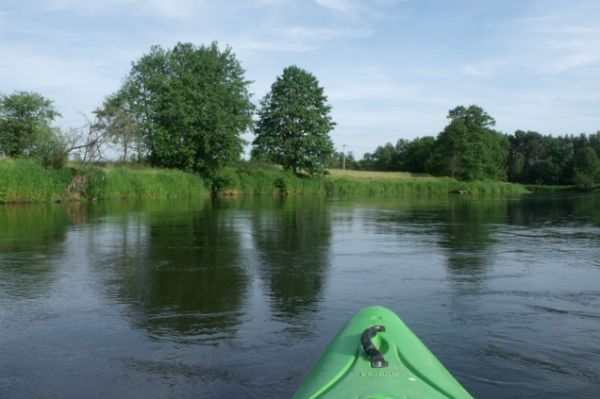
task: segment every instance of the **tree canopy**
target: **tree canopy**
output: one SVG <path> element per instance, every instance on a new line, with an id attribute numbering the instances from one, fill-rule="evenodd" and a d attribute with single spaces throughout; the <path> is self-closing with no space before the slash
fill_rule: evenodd
<path id="1" fill-rule="evenodd" d="M 574 177 L 574 181 L 579 188 L 586 190 L 591 190 L 596 182 L 600 182 L 600 160 L 594 148 L 590 146 L 584 146 L 577 154 L 575 160 Z"/>
<path id="2" fill-rule="evenodd" d="M 447 118 L 451 121 L 442 132 L 438 135 L 434 151 L 435 157 L 430 158 L 429 169 L 435 173 L 449 176 L 464 180 L 489 179 L 495 179 L 502 180 L 506 178 L 506 156 L 508 149 L 508 143 L 506 137 L 490 128 L 495 125 L 495 120 L 480 107 L 475 105 L 467 107 L 459 106 L 449 111 Z"/>
<path id="3" fill-rule="evenodd" d="M 131 119 L 137 123 L 147 148 L 149 162 L 154 165 L 201 172 L 209 175 L 229 161 L 238 160 L 244 147 L 241 135 L 251 127 L 253 107 L 248 87 L 251 82 L 245 79 L 243 69 L 230 48 L 221 51 L 214 41 L 210 46 L 195 46 L 190 43 L 178 43 L 173 49 L 164 49 L 159 46 L 152 47 L 150 52 L 133 64 L 131 71 L 117 96 L 121 101 L 119 106 L 131 114 Z"/>
<path id="4" fill-rule="evenodd" d="M 39 147 L 43 146 L 53 139 L 54 133 L 50 125 L 52 121 L 60 115 L 53 106 L 52 101 L 37 93 L 31 92 L 16 92 L 10 95 L 0 95 L 0 153 L 12 157 L 33 156 Z"/>
<path id="5" fill-rule="evenodd" d="M 269 93 L 263 98 L 258 114 L 259 118 L 255 132 L 256 137 L 253 143 L 252 156 L 280 164 L 286 169 L 290 169 L 295 172 L 303 170 L 311 174 L 318 174 L 323 172 L 328 165 L 334 152 L 334 148 L 329 133 L 335 125 L 330 115 L 331 108 L 328 104 L 323 89 L 314 75 L 296 66 L 291 66 L 284 69 L 283 73 L 273 84 Z"/>

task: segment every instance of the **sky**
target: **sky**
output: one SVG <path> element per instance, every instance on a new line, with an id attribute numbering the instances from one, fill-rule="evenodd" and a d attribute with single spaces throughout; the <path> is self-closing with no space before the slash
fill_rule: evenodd
<path id="1" fill-rule="evenodd" d="M 106 97 L 117 90 L 134 62 L 156 44 L 168 48 L 180 41 L 199 45 L 217 41 L 221 47 L 230 45 L 252 83 L 253 102 L 258 103 L 285 67 L 294 64 L 313 73 L 324 88 L 337 126 L 330 134 L 338 151 L 344 145 L 358 157 L 385 143 L 439 133 L 447 123 L 448 110 L 458 105 L 478 104 L 496 119 L 499 131 L 534 130 L 544 134 L 566 134 L 593 133 L 600 129 L 600 1 L 510 0 L 369 0 L 0 0 L 0 92 L 7 94 L 17 91 L 35 91 L 52 100 L 63 117 L 55 123 L 65 129 L 82 126 Z"/>

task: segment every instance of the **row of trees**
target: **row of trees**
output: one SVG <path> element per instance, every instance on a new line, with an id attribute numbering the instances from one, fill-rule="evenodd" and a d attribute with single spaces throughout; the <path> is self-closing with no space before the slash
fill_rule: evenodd
<path id="1" fill-rule="evenodd" d="M 463 180 L 477 180 L 481 179 L 502 180 L 527 184 L 567 185 L 572 184 L 588 189 L 600 181 L 600 132 L 591 135 L 567 136 L 549 136 L 530 131 L 517 131 L 512 135 L 507 135 L 492 129 L 496 121 L 480 107 L 473 105 L 468 107 L 460 106 L 449 111 L 448 118 L 450 122 L 436 137 L 428 136 L 410 140 L 401 139 L 394 145 L 390 143 L 380 146 L 372 153 L 366 153 L 361 160 L 349 165 L 358 169 L 388 171 L 404 171 L 454 177 Z"/>
<path id="2" fill-rule="evenodd" d="M 276 163 L 295 172 L 324 173 L 334 151 L 329 133 L 335 125 L 330 115 L 331 108 L 317 79 L 310 73 L 295 66 L 286 67 L 256 111 L 249 90 L 250 81 L 245 78 L 243 69 L 230 48 L 221 51 L 216 43 L 206 46 L 195 46 L 189 43 L 179 43 L 169 50 L 156 45 L 145 55 L 135 62 L 119 90 L 106 98 L 101 107 L 94 111 L 95 118 L 82 130 L 65 133 L 50 127 L 51 122 L 59 115 L 50 101 L 35 93 L 18 93 L 2 97 L 0 104 L 0 155 L 15 157 L 31 157 L 38 153 L 38 147 L 52 141 L 62 159 L 76 150 L 84 151 L 82 158 L 89 158 L 89 154 L 101 155 L 100 149 L 111 144 L 120 148 L 124 160 L 144 161 L 154 166 L 182 169 L 201 173 L 209 177 L 229 162 L 240 159 L 245 143 L 240 135 L 253 130 L 257 137 L 252 144 L 252 158 Z"/>
<path id="3" fill-rule="evenodd" d="M 245 143 L 241 136 L 244 132 L 255 131 L 251 154 L 254 159 L 276 163 L 291 171 L 321 174 L 330 166 L 357 169 L 391 171 L 395 170 L 446 176 L 464 180 L 489 179 L 538 184 L 576 184 L 588 188 L 600 180 L 600 134 L 557 137 L 543 136 L 538 133 L 517 131 L 513 136 L 494 130 L 495 120 L 479 106 L 458 106 L 448 112 L 449 124 L 435 137 L 430 136 L 409 140 L 400 139 L 395 145 L 387 143 L 357 161 L 352 154 L 335 153 L 329 133 L 335 125 L 323 88 L 312 74 L 295 66 L 286 67 L 256 109 L 251 100 L 250 83 L 230 47 L 222 51 L 215 42 L 206 47 L 180 42 L 171 49 L 156 46 L 134 63 L 119 90 L 105 99 L 85 128 L 64 133 L 50 126 L 59 115 L 49 100 L 35 93 L 17 93 L 0 97 L 0 155 L 38 158 L 46 165 L 59 166 L 68 155 L 88 159 L 101 156 L 101 149 L 109 144 L 118 145 L 125 160 L 145 161 L 152 165 L 198 172 L 210 177 L 226 164 L 240 159 Z"/>
<path id="4" fill-rule="evenodd" d="M 281 164 L 286 169 L 314 174 L 323 173 L 334 150 L 329 134 L 335 124 L 330 117 L 331 108 L 316 78 L 308 72 L 295 66 L 286 67 L 261 102 L 257 113 L 258 121 L 253 120 L 255 107 L 250 100 L 249 81 L 245 79 L 243 70 L 230 48 L 221 51 L 216 44 L 197 47 L 189 43 L 179 43 L 169 51 L 157 46 L 135 63 L 120 90 L 109 97 L 96 113 L 98 119 L 97 126 L 121 145 L 126 159 L 130 150 L 135 150 L 138 160 L 145 157 L 151 165 L 195 171 L 209 176 L 228 163 L 240 158 L 244 144 L 241 134 L 253 129 L 257 137 L 252 144 L 252 158 Z"/>

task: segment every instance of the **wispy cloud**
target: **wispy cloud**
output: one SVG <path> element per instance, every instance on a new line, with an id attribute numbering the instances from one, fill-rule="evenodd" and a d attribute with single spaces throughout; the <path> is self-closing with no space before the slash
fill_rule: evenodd
<path id="1" fill-rule="evenodd" d="M 200 0 L 170 0 L 166 1 L 160 0 L 60 0 L 43 0 L 43 7 L 48 10 L 57 11 L 63 10 L 76 11 L 89 15 L 102 14 L 110 14 L 121 10 L 136 11 L 137 13 L 152 14 L 165 17 L 176 17 L 178 18 L 191 16 L 202 10 L 206 3 Z"/>
<path id="2" fill-rule="evenodd" d="M 288 26 L 277 30 L 276 33 L 291 39 L 296 39 L 319 40 L 319 41 L 343 38 L 366 37 L 374 32 L 368 28 L 339 28 L 323 27 L 301 26 Z"/>
<path id="3" fill-rule="evenodd" d="M 323 7 L 339 12 L 344 13 L 353 13 L 357 12 L 362 8 L 360 2 L 356 0 L 316 0 L 316 3 Z"/>
<path id="4" fill-rule="evenodd" d="M 369 19 L 391 19 L 395 18 L 396 6 L 401 2 L 398 0 L 315 0 L 316 4 L 329 11 L 343 15 L 345 17 L 349 17 L 362 20 Z"/>
<path id="5" fill-rule="evenodd" d="M 220 45 L 230 44 L 253 84 L 256 99 L 261 98 L 285 66 L 295 64 L 308 69 L 319 79 L 332 106 L 337 125 L 333 138 L 337 144 L 346 144 L 359 155 L 387 141 L 395 142 L 398 138 L 437 133 L 444 127 L 447 110 L 459 104 L 479 104 L 497 119 L 499 129 L 508 132 L 520 128 L 562 133 L 599 130 L 600 126 L 600 78 L 600 3 L 595 0 L 583 0 L 567 3 L 561 0 L 489 2 L 456 1 L 452 3 L 390 0 L 225 0 L 3 0 L 0 13 L 0 92 L 35 90 L 53 99 L 64 117 L 63 127 L 80 124 L 79 110 L 90 112 L 109 94 L 116 89 L 134 61 L 156 43 L 168 48 L 180 40 L 200 44 L 217 40 Z"/>

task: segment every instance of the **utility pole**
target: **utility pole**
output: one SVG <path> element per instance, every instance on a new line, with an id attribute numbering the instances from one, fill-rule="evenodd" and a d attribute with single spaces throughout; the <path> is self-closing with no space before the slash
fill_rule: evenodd
<path id="1" fill-rule="evenodd" d="M 346 146 L 347 145 L 343 144 L 343 170 L 347 169 L 346 168 L 346 164 L 345 161 L 346 157 L 345 150 Z"/>

